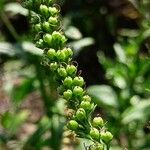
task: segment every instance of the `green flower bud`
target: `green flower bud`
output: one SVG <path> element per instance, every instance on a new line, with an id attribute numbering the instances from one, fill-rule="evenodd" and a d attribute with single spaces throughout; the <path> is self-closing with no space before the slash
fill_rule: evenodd
<path id="1" fill-rule="evenodd" d="M 83 77 L 79 76 L 80 77 L 75 77 L 73 80 L 73 84 L 77 86 L 83 86 L 84 85 L 84 81 Z"/>
<path id="2" fill-rule="evenodd" d="M 56 40 L 60 39 L 61 41 L 62 35 L 60 32 L 56 31 L 55 30 L 52 34 L 53 39 Z"/>
<path id="3" fill-rule="evenodd" d="M 82 101 L 80 105 L 80 107 L 86 110 L 90 110 L 91 108 L 91 103 L 87 101 Z"/>
<path id="4" fill-rule="evenodd" d="M 69 48 L 64 48 L 63 51 L 67 57 L 72 57 L 73 55 L 73 51 Z"/>
<path id="5" fill-rule="evenodd" d="M 48 44 L 50 46 L 51 45 L 52 37 L 50 34 L 45 34 L 43 38 L 44 42 Z"/>
<path id="6" fill-rule="evenodd" d="M 67 126 L 70 130 L 76 131 L 78 129 L 79 125 L 75 120 L 70 120 Z"/>
<path id="7" fill-rule="evenodd" d="M 41 3 L 40 8 L 40 12 L 42 16 L 48 16 L 49 14 L 49 10 L 47 6 L 46 5 L 42 5 Z"/>
<path id="8" fill-rule="evenodd" d="M 66 37 L 63 35 L 62 34 L 61 43 L 63 44 L 67 41 Z"/>
<path id="9" fill-rule="evenodd" d="M 64 99 L 68 100 L 72 98 L 72 91 L 68 89 L 68 90 L 63 93 L 63 95 Z"/>
<path id="10" fill-rule="evenodd" d="M 72 65 L 67 65 L 66 69 L 67 73 L 67 74 L 71 76 L 76 74 L 77 70 L 76 66 Z"/>
<path id="11" fill-rule="evenodd" d="M 39 23 L 38 25 L 37 23 L 34 27 L 35 32 L 40 32 L 41 30 L 41 24 Z"/>
<path id="12" fill-rule="evenodd" d="M 50 57 L 50 60 L 54 60 L 56 56 L 56 52 L 55 49 L 50 49 L 47 51 L 47 55 L 49 59 Z"/>
<path id="13" fill-rule="evenodd" d="M 50 67 L 51 71 L 56 71 L 58 67 L 58 66 L 57 62 L 53 62 L 55 63 L 50 63 Z"/>
<path id="14" fill-rule="evenodd" d="M 64 52 L 60 50 L 58 50 L 56 56 L 58 61 L 60 61 L 64 62 L 66 58 L 66 56 Z"/>
<path id="15" fill-rule="evenodd" d="M 72 83 L 72 78 L 70 77 L 66 77 L 63 82 L 64 86 L 69 87 L 71 87 Z"/>
<path id="16" fill-rule="evenodd" d="M 100 134 L 99 130 L 95 128 L 91 128 L 90 133 L 91 138 L 98 141 L 100 140 Z"/>
<path id="17" fill-rule="evenodd" d="M 42 25 L 44 31 L 46 32 L 50 32 L 51 30 L 51 28 L 49 22 L 44 22 Z"/>
<path id="18" fill-rule="evenodd" d="M 86 96 L 83 96 L 82 100 L 84 101 L 88 101 L 91 102 L 91 97 L 88 95 L 84 95 Z"/>
<path id="19" fill-rule="evenodd" d="M 94 127 L 100 127 L 104 126 L 104 122 L 102 118 L 100 117 L 96 117 L 94 118 L 92 123 Z"/>
<path id="20" fill-rule="evenodd" d="M 53 16 L 57 14 L 58 14 L 59 10 L 55 7 L 50 7 L 48 8 L 51 15 Z"/>
<path id="21" fill-rule="evenodd" d="M 66 41 L 67 41 L 66 37 L 59 32 L 55 31 L 52 33 L 52 42 L 54 47 L 57 48 L 61 48 Z"/>
<path id="22" fill-rule="evenodd" d="M 83 88 L 79 87 L 80 86 L 75 86 L 73 90 L 73 94 L 76 96 L 81 96 L 79 97 L 83 96 L 84 92 Z"/>
<path id="23" fill-rule="evenodd" d="M 64 77 L 68 76 L 67 75 L 66 69 L 63 67 L 61 67 L 57 69 L 57 71 L 59 75 L 59 76 Z"/>
<path id="24" fill-rule="evenodd" d="M 79 108 L 76 113 L 75 118 L 76 116 L 77 120 L 82 120 L 86 118 L 86 113 L 84 109 L 83 108 Z"/>
<path id="25" fill-rule="evenodd" d="M 58 19 L 55 17 L 50 17 L 48 21 L 51 25 L 57 25 L 58 23 Z"/>
<path id="26" fill-rule="evenodd" d="M 105 131 L 107 132 L 102 132 L 101 135 L 101 139 L 106 143 L 108 143 L 112 140 L 113 136 L 109 131 Z"/>

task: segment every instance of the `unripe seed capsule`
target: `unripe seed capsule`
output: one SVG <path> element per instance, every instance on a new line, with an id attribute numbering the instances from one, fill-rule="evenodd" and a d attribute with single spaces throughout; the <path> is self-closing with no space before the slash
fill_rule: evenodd
<path id="1" fill-rule="evenodd" d="M 72 78 L 70 77 L 66 77 L 64 80 L 63 84 L 65 85 L 63 86 L 70 87 L 71 87 L 72 83 Z"/>
<path id="2" fill-rule="evenodd" d="M 100 139 L 100 134 L 98 129 L 94 128 L 93 127 L 90 131 L 90 135 L 92 139 L 99 141 Z"/>
<path id="3" fill-rule="evenodd" d="M 46 5 L 42 5 L 41 3 L 40 7 L 40 11 L 43 16 L 48 16 L 49 14 L 49 10 L 47 6 Z"/>
<path id="4" fill-rule="evenodd" d="M 80 77 L 75 77 L 73 80 L 73 84 L 77 86 L 83 86 L 84 85 L 84 81 L 83 77 L 79 76 Z"/>
<path id="5" fill-rule="evenodd" d="M 107 132 L 102 132 L 101 135 L 101 139 L 106 143 L 108 143 L 112 140 L 113 136 L 109 131 L 105 131 Z"/>
<path id="6" fill-rule="evenodd" d="M 68 90 L 64 92 L 63 95 L 64 99 L 68 100 L 72 98 L 72 91 L 70 90 Z"/>
<path id="7" fill-rule="evenodd" d="M 73 51 L 69 48 L 64 48 L 63 50 L 65 54 L 67 57 L 71 57 L 73 55 Z"/>
<path id="8" fill-rule="evenodd" d="M 79 120 L 82 120 L 86 118 L 86 113 L 84 109 L 83 108 L 79 108 L 76 113 L 75 117 Z"/>
<path id="9" fill-rule="evenodd" d="M 67 65 L 66 69 L 67 73 L 67 74 L 71 76 L 76 74 L 77 70 L 77 68 L 73 65 Z"/>
<path id="10" fill-rule="evenodd" d="M 54 60 L 56 56 L 56 52 L 55 49 L 49 49 L 47 53 L 48 58 L 50 58 L 50 60 Z"/>
<path id="11" fill-rule="evenodd" d="M 58 19 L 55 17 L 50 17 L 48 21 L 51 25 L 57 25 L 58 23 Z"/>
<path id="12" fill-rule="evenodd" d="M 52 37 L 50 34 L 45 34 L 43 38 L 44 42 L 48 44 L 50 46 L 51 45 Z"/>
<path id="13" fill-rule="evenodd" d="M 62 35 L 60 32 L 56 31 L 55 30 L 52 34 L 53 39 L 61 39 Z"/>
<path id="14" fill-rule="evenodd" d="M 63 45 L 67 40 L 65 36 L 63 35 L 62 34 L 61 41 Z"/>
<path id="15" fill-rule="evenodd" d="M 88 101 L 91 102 L 91 97 L 88 95 L 84 95 L 86 96 L 83 96 L 82 100 L 84 101 Z"/>
<path id="16" fill-rule="evenodd" d="M 81 96 L 79 97 L 83 96 L 84 92 L 83 88 L 79 87 L 80 86 L 75 86 L 73 90 L 73 94 L 76 96 Z"/>
<path id="17" fill-rule="evenodd" d="M 51 15 L 54 16 L 55 15 L 59 12 L 57 8 L 55 7 L 49 7 L 48 9 Z"/>
<path id="18" fill-rule="evenodd" d="M 91 109 L 91 105 L 90 102 L 86 101 L 82 101 L 80 105 L 80 107 L 86 110 L 90 110 Z"/>
<path id="19" fill-rule="evenodd" d="M 58 66 L 57 62 L 53 62 L 55 63 L 50 63 L 50 67 L 51 71 L 56 71 L 58 67 Z"/>
<path id="20" fill-rule="evenodd" d="M 78 129 L 79 125 L 75 120 L 70 120 L 67 127 L 71 130 L 76 131 Z"/>
<path id="21" fill-rule="evenodd" d="M 104 122 L 102 118 L 100 117 L 96 117 L 94 118 L 92 123 L 94 127 L 100 127 L 104 126 Z"/>
<path id="22" fill-rule="evenodd" d="M 51 30 L 49 22 L 44 22 L 42 25 L 44 31 L 46 32 L 50 32 Z"/>
<path id="23" fill-rule="evenodd" d="M 60 50 L 58 50 L 56 56 L 57 56 L 57 60 L 61 61 L 65 61 L 66 56 L 64 52 Z"/>
<path id="24" fill-rule="evenodd" d="M 41 24 L 39 23 L 40 24 L 36 24 L 34 27 L 34 28 L 36 32 L 40 32 L 41 30 Z"/>
<path id="25" fill-rule="evenodd" d="M 64 77 L 68 76 L 67 75 L 66 69 L 63 67 L 61 67 L 57 69 L 59 76 Z"/>

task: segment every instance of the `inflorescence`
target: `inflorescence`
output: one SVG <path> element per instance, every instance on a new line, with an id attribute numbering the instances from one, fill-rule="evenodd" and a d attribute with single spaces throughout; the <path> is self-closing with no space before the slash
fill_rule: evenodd
<path id="1" fill-rule="evenodd" d="M 43 55 L 45 59 L 44 60 L 47 65 L 52 72 L 54 72 L 57 81 L 59 86 L 58 89 L 58 93 L 65 99 L 67 108 L 71 112 L 68 116 L 67 120 L 68 118 L 67 128 L 73 131 L 78 137 L 83 138 L 89 139 L 93 141 L 93 145 L 91 145 L 89 149 L 96 150 L 104 150 L 105 145 L 109 150 L 109 144 L 113 137 L 113 136 L 110 132 L 106 130 L 104 120 L 100 117 L 96 117 L 92 120 L 91 116 L 96 106 L 87 93 L 85 89 L 85 82 L 83 78 L 77 70 L 77 64 L 72 61 L 73 52 L 71 48 L 67 47 L 66 46 L 67 39 L 61 29 L 60 10 L 58 6 L 54 4 L 53 0 L 25 0 L 25 6 L 30 10 L 31 18 L 32 30 L 35 36 L 35 41 L 36 47 L 45 50 Z"/>

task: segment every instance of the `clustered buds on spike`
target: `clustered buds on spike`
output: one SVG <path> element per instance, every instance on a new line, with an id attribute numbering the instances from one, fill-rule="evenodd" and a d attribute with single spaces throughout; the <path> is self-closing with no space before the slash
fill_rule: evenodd
<path id="1" fill-rule="evenodd" d="M 67 39 L 66 38 L 62 31 L 59 31 L 59 9 L 53 5 L 53 0 L 33 0 L 26 0 L 26 6 L 31 10 L 35 12 L 31 19 L 33 24 L 33 29 L 36 39 L 36 46 L 44 50 L 44 54 L 46 58 L 47 63 L 51 71 L 54 72 L 57 79 L 60 84 L 58 88 L 59 94 L 66 100 L 67 108 L 75 111 L 67 125 L 68 129 L 73 131 L 80 137 L 90 138 L 94 143 L 90 149 L 93 150 L 104 150 L 104 143 L 109 144 L 113 137 L 113 135 L 105 129 L 103 119 L 100 117 L 96 117 L 91 121 L 91 113 L 94 111 L 95 105 L 91 99 L 91 98 L 86 92 L 84 88 L 85 83 L 83 77 L 77 74 L 77 66 L 73 64 L 72 59 L 73 52 L 71 48 L 65 47 Z"/>

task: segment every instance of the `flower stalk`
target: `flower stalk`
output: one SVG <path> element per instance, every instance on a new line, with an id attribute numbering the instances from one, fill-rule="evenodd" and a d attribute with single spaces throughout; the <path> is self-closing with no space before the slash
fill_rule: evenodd
<path id="1" fill-rule="evenodd" d="M 108 150 L 111 139 L 112 141 L 113 136 L 110 132 L 106 130 L 103 119 L 100 117 L 95 117 L 92 121 L 91 115 L 94 110 L 96 106 L 89 95 L 87 93 L 85 89 L 85 82 L 82 76 L 80 76 L 77 70 L 77 66 L 72 60 L 73 53 L 72 48 L 66 47 L 67 39 L 60 27 L 61 22 L 59 18 L 60 18 L 60 9 L 55 5 L 53 0 L 26 0 L 25 5 L 31 12 L 31 18 L 32 30 L 35 37 L 35 45 L 39 48 L 43 49 L 44 53 L 43 52 L 44 60 L 43 58 L 44 63 L 48 66 L 51 71 L 54 72 L 55 78 L 58 82 L 59 87 L 58 88 L 58 94 L 65 99 L 67 108 L 71 113 L 67 119 L 68 121 L 67 125 L 66 125 L 68 129 L 72 131 L 80 138 L 84 138 L 92 140 L 94 144 L 90 146 L 89 150 L 104 150 L 105 144 Z"/>

